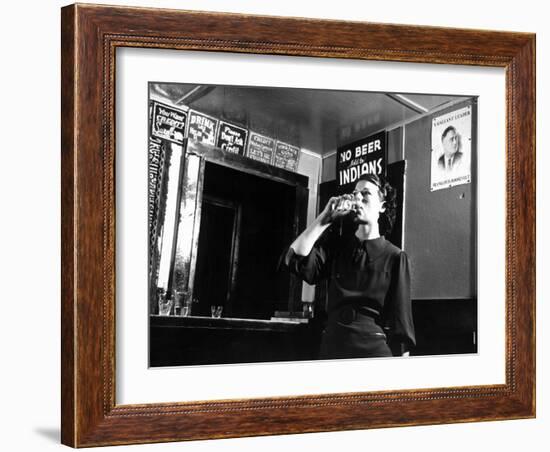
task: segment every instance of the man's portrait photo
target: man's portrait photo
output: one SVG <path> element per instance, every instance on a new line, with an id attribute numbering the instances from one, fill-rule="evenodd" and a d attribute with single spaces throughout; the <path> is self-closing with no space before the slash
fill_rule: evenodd
<path id="1" fill-rule="evenodd" d="M 459 167 L 462 162 L 462 153 L 460 150 L 460 136 L 454 126 L 448 126 L 443 132 L 441 136 L 441 140 L 444 152 L 438 160 L 438 165 L 441 171 L 451 172 Z"/>
<path id="2" fill-rule="evenodd" d="M 471 179 L 471 125 L 472 119 L 470 106 L 434 118 L 432 123 L 431 174 L 431 191 L 447 188 L 457 185 L 469 183 Z"/>

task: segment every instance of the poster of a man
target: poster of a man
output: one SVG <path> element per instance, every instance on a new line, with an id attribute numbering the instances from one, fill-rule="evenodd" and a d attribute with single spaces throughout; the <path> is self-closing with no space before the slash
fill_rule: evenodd
<path id="1" fill-rule="evenodd" d="M 471 107 L 466 107 L 434 118 L 432 124 L 431 191 L 447 188 L 457 185 L 469 183 L 471 179 Z"/>
<path id="2" fill-rule="evenodd" d="M 444 153 L 438 160 L 438 165 L 441 171 L 452 172 L 461 165 L 463 153 L 460 150 L 460 136 L 457 132 L 455 126 L 448 126 L 443 132 L 441 137 Z"/>

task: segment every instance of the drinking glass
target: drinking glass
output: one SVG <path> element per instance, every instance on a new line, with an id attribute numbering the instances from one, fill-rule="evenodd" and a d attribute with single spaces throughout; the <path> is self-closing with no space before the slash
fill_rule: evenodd
<path id="1" fill-rule="evenodd" d="M 303 309 L 304 317 L 309 318 L 313 318 L 314 316 L 314 307 L 313 302 L 303 302 Z"/>
<path id="2" fill-rule="evenodd" d="M 211 308 L 211 314 L 213 318 L 220 318 L 222 314 L 223 308 L 223 306 L 216 306 L 212 305 Z"/>
<path id="3" fill-rule="evenodd" d="M 158 300 L 159 310 L 159 315 L 164 316 L 169 316 L 172 309 L 173 303 L 173 299 L 166 299 L 166 295 L 162 295 L 164 296 L 159 296 Z"/>
<path id="4" fill-rule="evenodd" d="M 186 316 L 190 315 L 190 307 L 185 305 L 188 305 L 187 295 L 187 291 L 183 290 L 173 290 L 174 310 L 174 315 L 179 316 Z"/>

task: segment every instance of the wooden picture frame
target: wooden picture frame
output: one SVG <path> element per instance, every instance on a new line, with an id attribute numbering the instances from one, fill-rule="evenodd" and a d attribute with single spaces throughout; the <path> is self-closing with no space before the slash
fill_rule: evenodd
<path id="1" fill-rule="evenodd" d="M 62 443 L 77 447 L 236 437 L 491 420 L 535 417 L 535 38 L 534 34 L 225 14 L 76 4 L 62 8 L 62 373 Z M 120 47 L 135 47 L 337 58 L 500 67 L 506 69 L 506 329 L 505 384 L 495 385 L 248 399 L 130 405 L 115 404 L 115 117 L 115 50 Z"/>

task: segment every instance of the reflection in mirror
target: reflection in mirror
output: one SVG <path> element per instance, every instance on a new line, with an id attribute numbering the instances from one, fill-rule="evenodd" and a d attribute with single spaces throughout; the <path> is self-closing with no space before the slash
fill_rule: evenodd
<path id="1" fill-rule="evenodd" d="M 235 273 L 238 265 L 240 231 L 241 205 L 231 200 L 211 197 L 204 194 L 201 211 L 201 219 L 194 288 L 194 295 L 197 300 L 197 305 L 192 313 L 196 315 L 207 316 L 211 311 L 210 306 L 222 306 L 224 315 L 229 316 L 233 313 L 232 304 L 234 297 L 236 277 Z"/>
<path id="2" fill-rule="evenodd" d="M 158 194 L 155 198 L 156 204 L 151 208 L 152 216 L 157 220 L 149 225 L 150 229 L 154 223 L 156 230 L 150 234 L 151 240 L 150 267 L 150 306 L 152 312 L 157 312 L 158 296 L 166 296 L 169 291 L 170 276 L 172 263 L 172 251 L 176 238 L 176 230 L 174 226 L 178 210 L 179 175 L 181 171 L 183 152 L 183 147 L 172 143 L 163 143 L 163 164 L 159 171 L 158 186 L 154 188 Z"/>
<path id="3" fill-rule="evenodd" d="M 197 262 L 195 280 L 195 294 L 198 299 L 197 314 L 206 315 L 211 304 L 224 305 L 224 317 L 269 319 L 276 310 L 287 310 L 290 294 L 290 277 L 288 273 L 277 272 L 278 261 L 282 251 L 293 238 L 296 203 L 296 188 L 289 184 L 254 175 L 235 168 L 231 168 L 211 162 L 205 164 L 201 226 L 199 234 Z"/>
<path id="4" fill-rule="evenodd" d="M 179 181 L 179 210 L 175 227 L 177 238 L 173 261 L 170 285 L 172 289 L 183 294 L 183 299 L 177 302 L 191 306 L 193 298 L 193 277 L 195 270 L 197 236 L 197 228 L 200 223 L 201 211 L 200 206 L 202 179 L 201 169 L 203 165 L 202 159 L 198 156 L 190 154 L 185 154 Z"/>
<path id="5" fill-rule="evenodd" d="M 303 224 L 307 213 L 307 178 L 232 154 L 228 156 L 218 148 L 185 140 L 182 146 L 170 142 L 167 146 L 165 209 L 161 212 L 157 240 L 161 244 L 156 270 L 152 272 L 151 284 L 169 294 L 182 294 L 181 300 L 176 298 L 174 313 L 180 312 L 182 305 L 190 305 L 192 316 L 207 316 L 212 303 L 224 306 L 224 316 L 249 319 L 255 318 L 269 320 L 275 312 L 301 308 L 298 286 L 291 276 L 277 271 L 280 254 Z"/>

